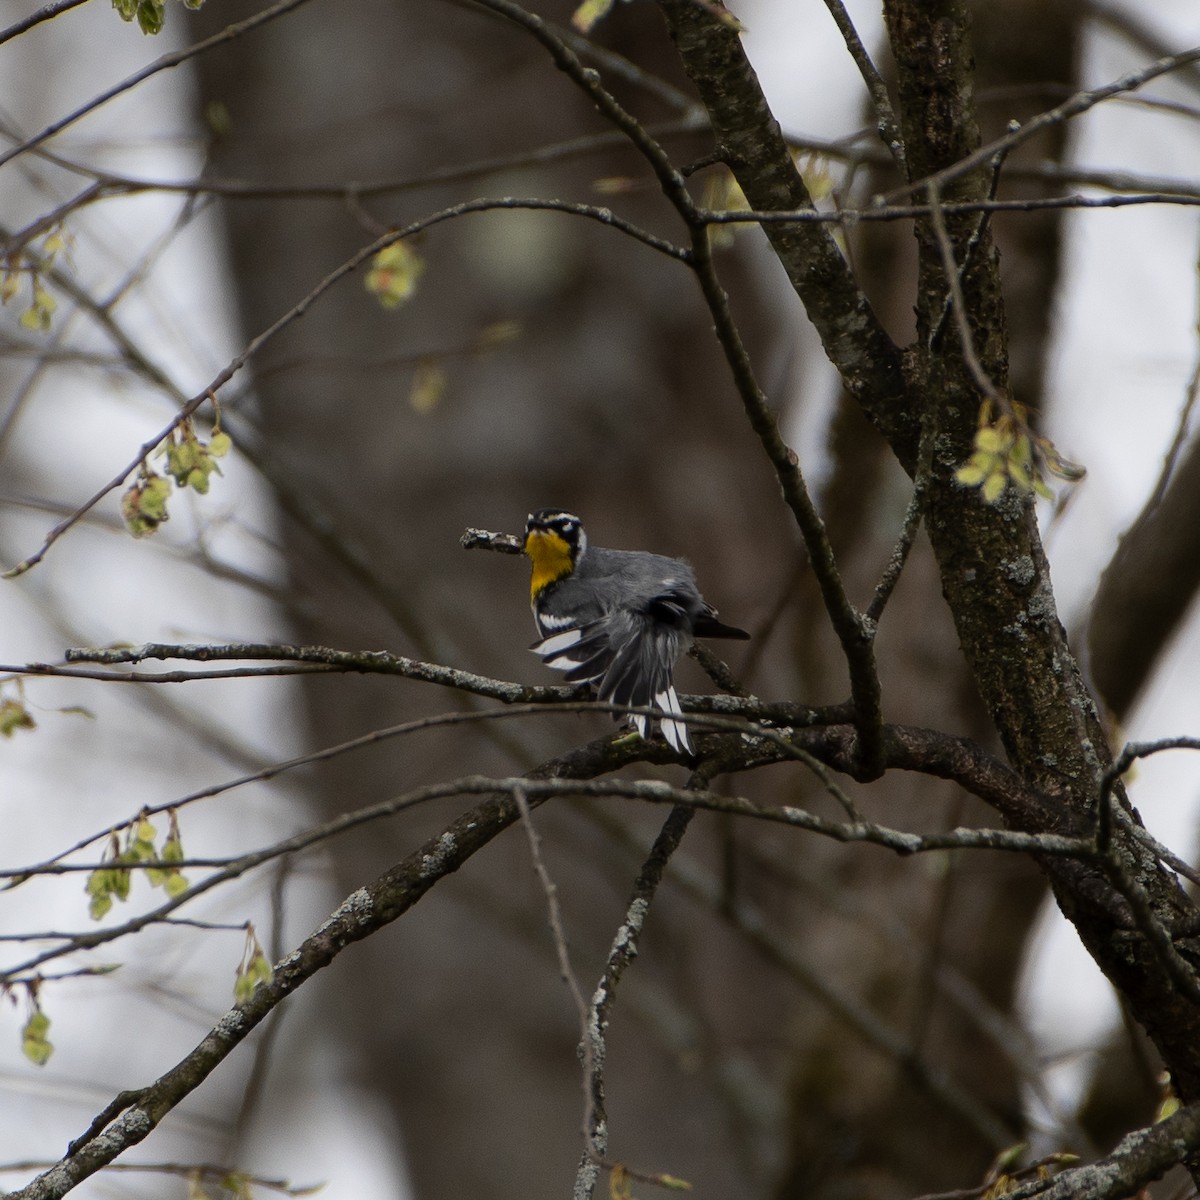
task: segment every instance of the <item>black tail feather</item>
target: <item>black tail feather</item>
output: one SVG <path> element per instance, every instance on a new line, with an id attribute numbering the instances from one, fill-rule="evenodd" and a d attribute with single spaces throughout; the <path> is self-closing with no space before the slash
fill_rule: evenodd
<path id="1" fill-rule="evenodd" d="M 702 638 L 718 638 L 742 640 L 750 640 L 751 634 L 746 631 L 726 624 L 719 620 L 715 612 L 703 613 L 695 619 L 693 632 L 694 636 Z"/>

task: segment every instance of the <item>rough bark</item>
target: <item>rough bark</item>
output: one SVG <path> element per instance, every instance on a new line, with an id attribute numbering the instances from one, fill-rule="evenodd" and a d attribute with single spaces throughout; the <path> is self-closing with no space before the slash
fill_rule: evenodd
<path id="1" fill-rule="evenodd" d="M 902 464 L 911 469 L 919 418 L 936 421 L 937 435 L 925 516 L 964 656 L 1011 762 L 1027 781 L 1081 815 L 1092 811 L 1110 755 L 1105 735 L 1060 624 L 1031 504 L 1013 495 L 990 507 L 954 484 L 954 471 L 968 455 L 980 401 L 953 335 L 927 345 L 945 304 L 946 282 L 938 248 L 927 222 L 919 222 L 918 343 L 906 361 L 906 389 L 899 386 L 894 348 L 872 361 L 872 352 L 886 337 L 848 284 L 813 286 L 812 257 L 831 269 L 824 233 L 801 223 L 771 240 L 848 388 L 889 441 Z M 963 4 L 895 1 L 884 6 L 899 73 L 900 114 L 914 180 L 955 162 L 977 148 L 968 12 Z M 1144 935 L 1133 929 L 1128 908 L 1101 872 L 1067 872 L 1045 863 L 1059 903 L 1106 974 L 1121 989 L 1167 1062 L 1185 1099 L 1200 1096 L 1200 1010 L 1181 993 Z M 754 207 L 768 209 L 798 195 L 780 161 L 768 168 L 744 155 L 744 146 L 773 154 L 773 143 L 746 130 L 762 124 L 762 95 L 734 34 L 696 6 L 665 0 L 662 6 L 686 67 L 699 89 L 743 190 Z M 1005 324 L 994 246 L 984 229 L 961 275 L 971 333 L 979 359 L 996 387 L 1006 386 Z M 1115 848 L 1122 868 L 1145 888 L 1155 917 L 1169 930 L 1190 929 L 1194 907 L 1145 849 L 1121 832 Z M 955 182 L 942 198 L 986 195 L 988 178 L 980 170 Z M 976 225 L 962 217 L 946 221 L 961 265 Z M 854 352 L 840 359 L 841 332 L 851 327 L 862 333 Z"/>

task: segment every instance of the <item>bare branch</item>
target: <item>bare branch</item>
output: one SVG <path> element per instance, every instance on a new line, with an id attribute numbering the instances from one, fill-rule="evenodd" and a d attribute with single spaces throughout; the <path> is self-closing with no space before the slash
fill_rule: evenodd
<path id="1" fill-rule="evenodd" d="M 878 132 L 900 171 L 902 177 L 907 175 L 904 146 L 898 120 L 893 108 L 886 84 L 874 64 L 841 0 L 825 0 L 826 6 L 839 30 L 869 92 L 876 116 Z"/>
<path id="2" fill-rule="evenodd" d="M 905 856 L 946 849 L 987 849 L 1093 862 L 1098 854 L 1090 829 L 1079 836 L 986 829 L 958 829 L 918 835 L 854 818 L 847 822 L 831 821 L 793 806 L 768 807 L 741 796 L 728 796 L 701 789 L 682 789 L 654 780 L 502 778 L 473 775 L 410 790 L 390 800 L 347 813 L 261 849 L 238 857 L 161 905 L 122 924 L 72 935 L 68 943 L 49 948 L 10 968 L 0 979 L 28 972 L 79 949 L 93 949 L 158 923 L 197 897 L 272 860 L 304 850 L 340 834 L 437 799 L 495 793 L 511 796 L 517 787 L 538 804 L 551 796 L 604 796 L 693 807 L 779 823 L 846 843 L 867 842 Z M 1036 819 L 1042 801 L 1029 795 L 1012 775 L 1004 787 L 1004 770 L 964 740 L 956 749 L 948 737 L 921 730 L 885 726 L 885 747 L 897 765 L 952 777 L 977 795 L 995 798 L 997 787 L 1003 791 L 1003 811 L 1018 813 L 1025 823 Z M 747 742 L 746 725 L 717 718 L 698 718 L 702 723 L 727 726 L 738 733 L 740 770 L 796 756 L 807 762 L 818 755 L 844 771 L 858 766 L 852 729 L 796 731 L 791 740 L 810 743 L 781 747 L 779 734 L 765 729 Z M 642 758 L 676 757 L 674 750 L 642 742 L 632 749 L 627 738 L 613 745 L 603 738 L 585 750 L 605 771 Z M 723 769 L 719 757 L 710 769 Z"/>
<path id="3" fill-rule="evenodd" d="M 1138 71 L 1131 72 L 1101 87 L 1077 93 L 1061 104 L 1040 114 L 1002 136 L 980 147 L 953 164 L 925 178 L 914 180 L 886 195 L 884 201 L 889 202 L 915 191 L 933 186 L 944 192 L 948 184 L 970 174 L 987 163 L 998 153 L 1005 154 L 1047 129 L 1083 114 L 1104 101 L 1139 88 L 1151 81 L 1200 61 L 1200 46 L 1178 54 L 1166 56 Z"/>
<path id="4" fill-rule="evenodd" d="M 166 54 L 114 86 L 97 95 L 85 104 L 45 128 L 41 132 L 0 154 L 0 166 L 37 147 L 55 135 L 116 97 L 129 91 L 154 75 L 179 65 L 200 54 L 231 41 L 268 23 L 305 4 L 308 0 L 279 0 L 279 2 L 247 19 L 230 25 L 215 35 L 184 49 Z"/>
<path id="5" fill-rule="evenodd" d="M 1066 1169 L 1052 1178 L 1025 1183 L 1006 1193 L 1006 1200 L 1114 1200 L 1140 1193 L 1140 1189 L 1192 1155 L 1200 1145 L 1200 1103 L 1185 1107 L 1160 1122 L 1126 1135 L 1109 1155 L 1091 1164 Z"/>
<path id="6" fill-rule="evenodd" d="M 573 1200 L 591 1200 L 599 1170 L 607 1161 L 609 1134 L 605 1100 L 604 1068 L 607 1055 L 607 1034 L 617 988 L 624 971 L 636 956 L 644 923 L 666 867 L 677 849 L 694 815 L 694 809 L 678 805 L 673 807 L 635 881 L 624 919 L 613 940 L 605 967 L 583 1019 L 585 1086 L 587 1101 L 584 1130 L 585 1149 L 578 1166 L 573 1191 Z"/>
<path id="7" fill-rule="evenodd" d="M 468 214 L 505 209 L 526 209 L 567 213 L 589 219 L 627 234 L 674 259 L 686 262 L 687 252 L 670 242 L 647 232 L 615 215 L 610 209 L 541 198 L 483 198 L 454 205 L 411 223 L 402 229 L 385 234 L 363 248 L 322 279 L 306 296 L 258 335 L 200 392 L 185 403 L 176 417 L 160 432 L 141 446 L 136 456 L 118 474 L 47 534 L 40 549 L 3 574 L 0 578 L 14 578 L 24 573 L 40 562 L 53 544 L 106 496 L 124 484 L 127 479 L 163 441 L 227 383 L 272 339 L 302 316 L 328 290 L 384 248 L 428 228 Z M 286 0 L 291 6 L 304 0 Z"/>
<path id="8" fill-rule="evenodd" d="M 113 1173 L 169 1175 L 188 1180 L 205 1181 L 219 1185 L 235 1178 L 252 1188 L 261 1188 L 291 1197 L 307 1197 L 320 1191 L 324 1184 L 296 1185 L 285 1179 L 239 1171 L 235 1168 L 208 1163 L 118 1163 L 110 1163 L 106 1169 Z M 43 1171 L 51 1168 L 56 1164 L 50 1161 L 29 1160 L 0 1164 L 0 1173 Z"/>
<path id="9" fill-rule="evenodd" d="M 37 25 L 52 19 L 88 1 L 86 0 L 55 0 L 11 25 L 0 32 L 0 45 L 21 35 Z"/>
<path id="10" fill-rule="evenodd" d="M 702 227 L 693 234 L 693 266 L 714 323 L 714 331 L 723 350 L 749 422 L 758 437 L 778 479 L 786 501 L 803 536 L 826 610 L 846 656 L 856 723 L 860 738 L 859 751 L 867 773 L 882 771 L 881 727 L 882 717 L 880 686 L 873 650 L 873 628 L 848 600 L 824 525 L 806 485 L 795 451 L 784 442 L 776 417 L 758 383 L 753 368 L 729 308 L 728 299 L 715 270 L 707 230 Z"/>
<path id="11" fill-rule="evenodd" d="M 522 540 L 516 535 L 497 533 L 475 528 L 466 528 L 460 539 L 460 543 L 464 549 L 485 549 L 511 555 L 521 555 L 523 551 Z"/>
<path id="12" fill-rule="evenodd" d="M 567 989 L 575 1008 L 579 1026 L 583 1073 L 584 1112 L 581 1127 L 584 1137 L 590 1145 L 593 1134 L 594 1096 L 592 1081 L 597 1069 L 597 1052 L 603 1057 L 603 1044 L 598 1045 L 590 1034 L 588 1006 L 572 966 L 556 885 L 550 875 L 541 853 L 541 840 L 534 826 L 527 798 L 523 789 L 518 787 L 511 792 L 527 837 L 533 869 L 541 886 L 546 901 L 548 922 L 551 933 L 560 976 Z"/>
<path id="13" fill-rule="evenodd" d="M 999 391 L 984 369 L 976 351 L 970 328 L 967 308 L 962 289 L 962 273 L 966 265 L 960 268 L 946 227 L 937 187 L 931 183 L 926 190 L 929 203 L 929 223 L 941 256 L 948 291 L 950 313 L 954 319 L 964 363 L 981 395 L 991 400 L 1004 411 L 1009 411 L 1011 407 L 1006 396 Z"/>

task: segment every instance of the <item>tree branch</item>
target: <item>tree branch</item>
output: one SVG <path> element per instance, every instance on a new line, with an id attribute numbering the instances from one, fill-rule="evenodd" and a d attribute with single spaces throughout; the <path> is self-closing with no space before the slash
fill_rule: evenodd
<path id="1" fill-rule="evenodd" d="M 1051 1179 L 1030 1181 L 1004 1194 L 1008 1200 L 1115 1200 L 1139 1194 L 1142 1188 L 1194 1154 L 1200 1146 L 1200 1104 L 1192 1104 L 1155 1124 L 1128 1134 L 1109 1155 L 1091 1164 L 1065 1169 Z"/>
<path id="2" fill-rule="evenodd" d="M 279 0 L 279 2 L 242 21 L 230 25 L 215 35 L 189 47 L 166 54 L 119 83 L 99 94 L 82 106 L 45 128 L 41 132 L 0 154 L 0 166 L 33 149 L 116 97 L 129 91 L 154 75 L 179 65 L 198 55 L 237 38 L 272 21 L 305 4 L 308 0 Z"/>
<path id="3" fill-rule="evenodd" d="M 441 879 L 453 872 L 520 816 L 510 793 L 492 797 L 468 811 L 375 881 L 351 894 L 300 946 L 277 965 L 271 980 L 260 985 L 248 1001 L 231 1009 L 188 1055 L 146 1088 L 123 1093 L 94 1120 L 88 1130 L 70 1146 L 63 1159 L 22 1188 L 9 1194 L 9 1200 L 56 1200 L 148 1136 L 176 1105 L 200 1086 L 207 1077 L 283 999 L 332 962 L 348 946 L 372 934 L 404 915 Z M 547 764 L 529 777 L 529 781 L 549 777 L 564 780 L 586 776 L 599 770 L 604 757 L 593 748 L 585 748 Z M 542 802 L 540 797 L 530 796 L 531 808 Z"/>

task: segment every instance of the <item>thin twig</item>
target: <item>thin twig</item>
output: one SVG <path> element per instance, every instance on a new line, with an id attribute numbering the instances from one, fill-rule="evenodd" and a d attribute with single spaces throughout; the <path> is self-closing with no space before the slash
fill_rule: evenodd
<path id="1" fill-rule="evenodd" d="M 902 177 L 907 177 L 906 156 L 902 135 L 886 84 L 873 62 L 841 0 L 825 0 L 826 6 L 838 28 L 868 90 L 875 112 L 878 132 L 896 164 Z"/>
<path id="2" fill-rule="evenodd" d="M 843 843 L 869 843 L 904 856 L 950 849 L 975 849 L 1092 860 L 1097 856 L 1093 838 L 992 829 L 958 829 L 919 834 L 894 829 L 861 820 L 831 821 L 794 806 L 764 807 L 745 797 L 723 795 L 706 790 L 677 788 L 659 780 L 539 780 L 471 775 L 410 790 L 386 801 L 343 814 L 263 848 L 234 858 L 205 878 L 151 910 L 118 925 L 77 933 L 68 944 L 48 948 L 0 973 L 0 980 L 33 970 L 78 949 L 92 949 L 137 932 L 174 914 L 177 909 L 220 885 L 283 856 L 304 851 L 331 838 L 440 799 L 485 794 L 511 795 L 520 787 L 527 799 L 541 801 L 558 796 L 612 797 L 659 804 L 676 804 L 763 820 L 818 834 Z M 610 759 L 605 761 L 609 770 L 620 764 Z"/>
<path id="3" fill-rule="evenodd" d="M 607 1057 L 607 1034 L 618 985 L 625 970 L 636 955 L 645 920 L 667 865 L 678 848 L 695 812 L 691 807 L 677 805 L 673 807 L 635 881 L 624 919 L 613 940 L 605 966 L 591 999 L 584 1021 L 584 1083 L 587 1102 L 584 1125 L 585 1148 L 578 1166 L 573 1191 L 573 1200 L 591 1200 L 599 1171 L 607 1162 L 609 1133 L 605 1103 L 605 1065 Z"/>
<path id="4" fill-rule="evenodd" d="M 1065 1168 L 1051 1179 L 1041 1179 L 1024 1183 L 1005 1193 L 1005 1200 L 1115 1200 L 1140 1194 L 1142 1188 L 1193 1154 L 1200 1145 L 1200 1104 L 1191 1104 L 1159 1122 L 1126 1135 L 1111 1153 L 1091 1164 Z"/>
<path id="5" fill-rule="evenodd" d="M 1022 213 L 1069 210 L 1110 209 L 1158 204 L 1191 207 L 1200 206 L 1200 190 L 1192 192 L 1156 192 L 1095 196 L 1073 195 L 1018 199 L 984 199 L 941 202 L 941 210 L 946 215 L 989 213 Z M 867 222 L 885 222 L 929 218 L 931 206 L 920 203 L 894 204 L 890 203 L 858 208 L 843 207 L 833 210 L 786 209 L 764 210 L 756 209 L 700 210 L 699 216 L 705 223 L 716 225 L 739 224 L 769 225 L 782 224 L 826 224 L 851 226 Z"/>
<path id="6" fill-rule="evenodd" d="M 262 26 L 305 4 L 308 0 L 279 0 L 279 2 L 240 22 L 233 23 L 218 33 L 189 47 L 166 54 L 114 86 L 97 95 L 80 107 L 46 127 L 41 132 L 0 154 L 0 166 L 35 148 L 116 97 L 129 91 L 156 74 L 179 65 L 209 50 L 233 40 Z"/>
<path id="7" fill-rule="evenodd" d="M 105 1169 L 115 1173 L 138 1174 L 164 1174 L 190 1180 L 205 1180 L 218 1185 L 236 1179 L 248 1188 L 260 1188 L 292 1197 L 306 1197 L 321 1191 L 323 1184 L 295 1185 L 284 1179 L 258 1175 L 231 1167 L 200 1163 L 136 1163 L 114 1162 Z M 0 1173 L 43 1171 L 55 1166 L 54 1162 L 42 1160 L 29 1160 L 0 1164 Z"/>
<path id="8" fill-rule="evenodd" d="M 529 151 L 494 156 L 397 179 L 282 184 L 205 176 L 181 179 L 153 179 L 101 169 L 60 154 L 41 152 L 43 159 L 92 181 L 79 193 L 7 237 L 6 254 L 12 252 L 86 207 L 109 199 L 133 196 L 148 192 L 219 197 L 230 200 L 323 200 L 345 205 L 361 205 L 364 201 L 492 177 L 501 172 L 569 160 L 628 146 L 628 139 L 620 131 L 606 131 L 537 147 Z M 704 126 L 692 118 L 646 126 L 655 139 L 695 133 Z"/>
<path id="9" fill-rule="evenodd" d="M 983 367 L 976 352 L 961 284 L 961 272 L 947 229 L 937 188 L 931 183 L 926 189 L 929 205 L 930 225 L 938 247 L 948 290 L 951 311 L 958 334 L 963 360 L 979 392 L 1007 412 L 1010 407 L 1009 401 L 994 384 Z"/>
<path id="10" fill-rule="evenodd" d="M 273 338 L 303 316 L 324 293 L 383 249 L 438 224 L 470 214 L 497 210 L 518 209 L 561 212 L 589 219 L 618 230 L 676 260 L 686 261 L 687 251 L 620 218 L 607 208 L 536 197 L 528 198 L 505 197 L 476 199 L 451 206 L 374 240 L 323 278 L 307 295 L 249 342 L 243 350 L 200 392 L 187 401 L 173 420 L 162 430 L 141 446 L 135 456 L 119 473 L 48 533 L 39 549 L 0 577 L 13 578 L 24 573 L 40 562 L 53 544 L 97 504 L 126 481 L 166 438 L 224 386 Z M 287 0 L 294 5 L 302 0 Z"/>
<path id="11" fill-rule="evenodd" d="M 693 267 L 714 322 L 714 330 L 724 352 L 749 421 L 773 467 L 805 543 L 826 610 L 846 657 L 860 743 L 859 752 L 867 774 L 881 770 L 881 693 L 872 644 L 871 628 L 847 597 L 824 524 L 809 493 L 796 453 L 784 442 L 776 418 L 758 382 L 713 263 L 707 231 L 701 227 L 693 241 Z"/>
<path id="12" fill-rule="evenodd" d="M 584 1113 L 581 1126 L 585 1139 L 590 1139 L 593 1125 L 593 1095 L 591 1080 L 596 1069 L 597 1046 L 589 1031 L 589 1008 L 572 965 L 557 890 L 541 853 L 541 840 L 534 825 L 524 789 L 517 786 L 511 793 L 526 834 L 533 869 L 545 897 L 548 923 L 551 933 L 560 976 L 568 991 L 576 1011 L 580 1033 L 580 1049 L 583 1066 Z"/>
<path id="13" fill-rule="evenodd" d="M 973 172 L 990 161 L 998 153 L 1005 154 L 1044 131 L 1082 114 L 1104 101 L 1139 88 L 1155 79 L 1200 61 L 1200 46 L 1187 51 L 1165 57 L 1140 70 L 1128 73 L 1107 84 L 1092 90 L 1078 92 L 1061 104 L 1038 115 L 974 151 L 957 162 L 925 178 L 912 181 L 883 196 L 885 203 L 931 186 L 942 193 L 948 184 Z"/>
<path id="14" fill-rule="evenodd" d="M 87 2 L 87 0 L 56 0 L 52 3 L 48 3 L 31 14 L 0 31 L 0 45 L 21 35 L 37 25 L 56 17 Z"/>
<path id="15" fill-rule="evenodd" d="M 915 542 L 923 517 L 925 497 L 932 474 L 938 424 L 938 412 L 935 406 L 928 404 L 921 420 L 921 434 L 912 491 L 899 537 L 865 612 L 866 619 L 876 631 L 889 600 L 899 580 Z"/>

